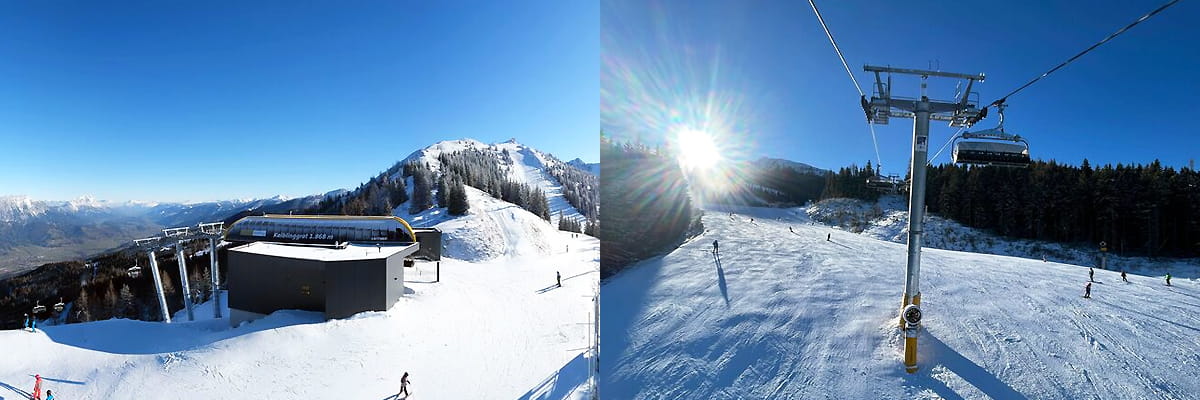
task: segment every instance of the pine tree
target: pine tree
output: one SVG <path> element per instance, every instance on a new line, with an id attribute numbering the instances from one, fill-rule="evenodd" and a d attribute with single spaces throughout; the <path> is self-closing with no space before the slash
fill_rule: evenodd
<path id="1" fill-rule="evenodd" d="M 439 207 L 448 208 L 447 196 L 449 192 L 449 186 L 447 182 L 447 177 L 444 173 L 439 176 L 438 183 L 438 187 L 436 196 L 436 200 Z"/>
<path id="2" fill-rule="evenodd" d="M 448 212 L 453 215 L 464 215 L 468 213 L 469 209 L 469 201 L 464 184 L 460 180 L 455 180 L 449 187 Z"/>

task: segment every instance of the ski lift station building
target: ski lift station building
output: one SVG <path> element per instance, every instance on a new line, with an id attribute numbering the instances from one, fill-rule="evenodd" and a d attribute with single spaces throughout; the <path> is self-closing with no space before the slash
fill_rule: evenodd
<path id="1" fill-rule="evenodd" d="M 224 239 L 235 244 L 227 253 L 227 282 L 230 324 L 236 326 L 244 321 L 260 318 L 278 310 L 291 309 L 323 312 L 327 319 L 345 318 L 360 312 L 387 310 L 404 295 L 404 267 L 415 259 L 440 260 L 441 233 L 435 229 L 414 230 L 403 219 L 393 217 L 265 216 L 244 217 L 230 226 Z"/>

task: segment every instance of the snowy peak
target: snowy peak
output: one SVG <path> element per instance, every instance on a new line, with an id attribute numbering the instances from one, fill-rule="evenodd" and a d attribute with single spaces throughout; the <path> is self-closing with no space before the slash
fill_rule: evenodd
<path id="1" fill-rule="evenodd" d="M 576 158 L 572 160 L 567 162 L 566 164 L 572 166 L 581 170 L 592 174 L 593 175 L 598 176 L 600 172 L 600 163 L 585 163 L 581 158 Z"/>
<path id="2" fill-rule="evenodd" d="M 817 175 L 822 175 L 829 171 L 811 166 L 807 164 L 789 160 L 765 157 L 761 157 L 753 162 L 754 165 L 765 168 L 790 168 L 802 173 Z"/>
<path id="3" fill-rule="evenodd" d="M 26 220 L 43 214 L 47 211 L 48 205 L 44 202 L 36 201 L 27 196 L 19 195 L 17 196 L 0 196 L 0 222 L 17 222 Z"/>

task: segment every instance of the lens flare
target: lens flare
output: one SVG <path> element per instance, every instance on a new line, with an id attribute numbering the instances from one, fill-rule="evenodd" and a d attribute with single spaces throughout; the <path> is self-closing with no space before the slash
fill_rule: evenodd
<path id="1" fill-rule="evenodd" d="M 674 157 L 687 177 L 692 198 L 702 205 L 712 199 L 737 201 L 742 198 L 751 198 L 747 184 L 753 181 L 746 168 L 748 156 L 757 150 L 751 131 L 756 122 L 747 99 L 763 98 L 765 94 L 748 92 L 749 80 L 740 73 L 735 59 L 723 58 L 720 44 L 709 46 L 679 46 L 682 37 L 666 15 L 656 15 L 653 32 L 633 29 L 615 19 L 602 19 L 601 86 L 601 125 L 605 135 L 617 142 L 655 149 Z M 647 177 L 647 185 L 654 185 L 655 177 Z"/>
<path id="2" fill-rule="evenodd" d="M 685 171 L 702 170 L 708 170 L 717 165 L 723 158 L 722 154 L 711 135 L 707 132 L 688 127 L 682 127 L 676 130 L 675 139 L 678 159 L 681 166 Z"/>

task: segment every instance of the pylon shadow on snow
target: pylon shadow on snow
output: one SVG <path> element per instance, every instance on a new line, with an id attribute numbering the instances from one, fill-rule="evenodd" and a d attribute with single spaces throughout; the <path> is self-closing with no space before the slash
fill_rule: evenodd
<path id="1" fill-rule="evenodd" d="M 932 370 L 939 365 L 944 367 L 991 398 L 996 399 L 1016 399 L 1027 400 L 1026 396 L 1017 391 L 990 372 L 959 353 L 931 334 L 926 330 L 922 330 L 919 337 L 918 356 L 918 364 L 921 369 L 915 374 L 906 374 L 902 372 L 905 381 L 914 386 L 929 388 L 945 399 L 964 399 L 962 395 L 955 392 L 939 379 L 932 376 Z"/>
<path id="2" fill-rule="evenodd" d="M 1142 311 L 1137 311 L 1120 305 L 1120 302 L 1112 302 L 1105 300 L 1096 300 L 1104 305 L 1122 310 L 1127 314 L 1140 314 L 1149 318 L 1153 319 L 1182 328 L 1191 330 L 1200 333 L 1200 328 L 1168 320 L 1155 315 L 1151 313 L 1147 313 Z"/>
<path id="3" fill-rule="evenodd" d="M 545 293 L 559 288 L 558 284 L 551 284 L 551 285 L 536 291 L 537 294 L 543 294 Z"/>
<path id="4" fill-rule="evenodd" d="M 557 371 L 547 377 L 520 397 L 519 400 L 544 400 L 568 398 L 574 390 L 588 381 L 588 363 L 585 354 L 581 352 Z"/>
<path id="5" fill-rule="evenodd" d="M 596 270 L 590 270 L 585 272 L 574 275 L 567 277 L 562 278 L 562 281 L 566 281 L 575 278 L 587 275 L 593 273 L 597 273 L 600 271 Z"/>
<path id="6" fill-rule="evenodd" d="M 0 388 L 9 390 L 18 394 L 20 399 L 27 399 L 32 397 L 32 393 L 18 388 L 4 382 L 0 382 Z M 30 386 L 32 387 L 33 384 L 31 380 Z M 0 396 L 0 400 L 4 398 L 3 396 Z"/>

